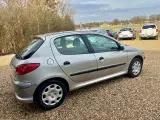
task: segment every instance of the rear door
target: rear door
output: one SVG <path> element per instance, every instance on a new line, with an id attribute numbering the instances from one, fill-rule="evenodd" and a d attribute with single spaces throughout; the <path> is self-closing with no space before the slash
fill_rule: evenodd
<path id="1" fill-rule="evenodd" d="M 123 72 L 125 72 L 127 65 L 127 52 L 125 51 L 120 51 L 119 48 L 118 44 L 113 40 L 111 38 L 99 35 L 91 34 L 86 35 L 86 36 L 90 42 L 92 47 L 93 47 L 95 53 L 94 54 L 97 60 L 98 66 L 98 75 L 99 77 L 103 77 L 106 76 Z"/>
<path id="2" fill-rule="evenodd" d="M 61 68 L 65 73 L 68 77 L 70 77 L 73 81 L 78 82 L 82 82 L 91 80 L 97 78 L 97 62 L 95 56 L 91 53 L 89 48 L 87 47 L 87 43 L 84 41 L 80 35 L 72 35 L 68 36 L 60 37 L 59 38 L 51 40 L 51 44 L 54 55 L 58 63 Z"/>

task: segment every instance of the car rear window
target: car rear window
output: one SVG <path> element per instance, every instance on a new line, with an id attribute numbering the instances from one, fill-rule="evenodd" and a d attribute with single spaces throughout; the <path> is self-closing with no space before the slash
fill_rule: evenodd
<path id="1" fill-rule="evenodd" d="M 148 28 L 156 29 L 156 26 L 154 25 L 145 25 L 147 26 L 143 26 L 142 29 L 150 29 Z"/>
<path id="2" fill-rule="evenodd" d="M 28 46 L 23 49 L 23 50 L 16 54 L 16 58 L 18 59 L 22 59 L 22 60 L 30 58 L 40 47 L 43 43 L 44 41 L 43 40 L 39 38 L 35 38 L 33 41 L 28 44 Z"/>
<path id="3" fill-rule="evenodd" d="M 119 31 L 131 31 L 133 29 L 129 28 L 123 28 Z"/>

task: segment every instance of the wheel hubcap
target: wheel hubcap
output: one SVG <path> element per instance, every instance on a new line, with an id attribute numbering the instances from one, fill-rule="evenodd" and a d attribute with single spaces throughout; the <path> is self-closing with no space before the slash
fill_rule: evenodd
<path id="1" fill-rule="evenodd" d="M 138 61 L 137 61 L 133 64 L 132 69 L 132 71 L 134 75 L 138 75 L 140 73 L 141 69 L 141 63 Z"/>
<path id="2" fill-rule="evenodd" d="M 52 84 L 52 85 L 47 86 L 42 93 L 42 101 L 47 105 L 54 105 L 60 101 L 63 95 L 63 91 L 61 87 L 62 86 L 60 86 L 56 84 Z"/>

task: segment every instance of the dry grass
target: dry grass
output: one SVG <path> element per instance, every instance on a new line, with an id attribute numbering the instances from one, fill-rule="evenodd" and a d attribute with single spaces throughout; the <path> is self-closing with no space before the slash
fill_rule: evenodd
<path id="1" fill-rule="evenodd" d="M 70 6 L 69 0 L 60 0 L 60 3 L 55 3 L 55 0 L 5 0 L 6 2 L 6 6 L 4 7 L 0 7 L 0 55 L 9 54 L 17 52 L 32 40 L 33 35 L 34 35 L 51 32 L 62 31 L 69 30 L 73 30 L 74 28 L 73 15 L 73 10 Z"/>
<path id="2" fill-rule="evenodd" d="M 128 27 L 134 28 L 135 30 L 139 31 L 144 24 L 137 24 L 123 25 L 118 25 L 108 26 L 104 24 L 104 25 L 101 26 L 105 29 L 111 29 L 117 31 L 119 31 L 121 28 Z M 158 27 L 159 28 L 160 28 L 160 24 L 159 23 L 155 23 Z"/>
<path id="3" fill-rule="evenodd" d="M 1 93 L 0 102 L 0 119 L 13 120 L 23 119 L 34 120 L 45 120 L 43 119 L 52 120 L 56 120 L 54 119 L 61 120 L 103 120 L 101 119 L 108 120 L 159 120 L 160 116 L 160 73 L 160 69 L 159 65 L 160 61 L 160 52 L 150 51 L 145 51 L 147 59 L 145 61 L 142 74 L 138 77 L 133 79 L 124 76 L 97 84 L 74 91 L 70 93 L 63 105 L 56 109 L 48 111 L 44 111 L 40 109 L 35 105 L 31 104 L 22 104 L 16 101 L 14 95 L 14 91 L 9 75 L 9 67 L 0 67 L 0 89 Z"/>
<path id="4" fill-rule="evenodd" d="M 137 40 L 121 40 L 122 43 L 133 46 L 140 49 L 145 50 L 160 50 L 160 40 L 141 40 L 135 39 Z"/>

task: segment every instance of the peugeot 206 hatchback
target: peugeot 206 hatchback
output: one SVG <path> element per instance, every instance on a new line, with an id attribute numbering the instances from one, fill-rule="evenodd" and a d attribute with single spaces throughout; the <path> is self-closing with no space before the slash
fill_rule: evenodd
<path id="1" fill-rule="evenodd" d="M 78 32 L 73 31 L 69 32 L 63 32 L 46 34 L 35 36 L 30 44 L 20 52 L 15 55 L 10 64 L 11 68 L 11 76 L 15 90 L 15 96 L 19 101 L 27 103 L 31 103 L 35 101 L 41 108 L 47 109 L 51 109 L 57 107 L 62 104 L 68 92 L 88 85 L 126 74 L 127 74 L 131 77 L 137 77 L 141 72 L 144 59 L 144 52 L 141 50 L 123 44 L 111 37 L 101 34 L 93 32 Z"/>

